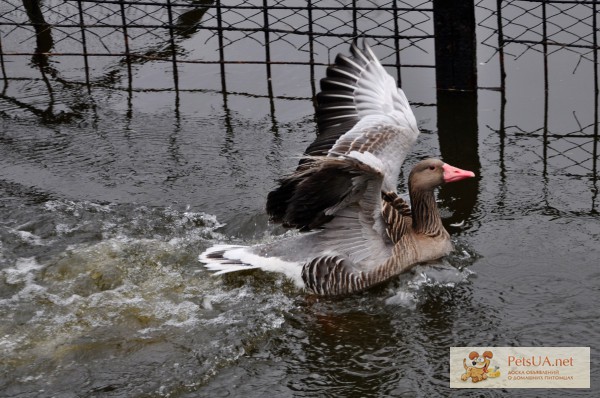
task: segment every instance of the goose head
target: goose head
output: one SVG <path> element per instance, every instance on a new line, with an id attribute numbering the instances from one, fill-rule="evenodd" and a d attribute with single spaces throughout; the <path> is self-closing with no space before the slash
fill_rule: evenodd
<path id="1" fill-rule="evenodd" d="M 446 183 L 459 181 L 468 178 L 476 176 L 472 171 L 463 170 L 450 165 L 438 159 L 430 158 L 417 163 L 413 168 L 409 176 L 409 190 L 424 191 L 431 191 L 440 186 Z"/>

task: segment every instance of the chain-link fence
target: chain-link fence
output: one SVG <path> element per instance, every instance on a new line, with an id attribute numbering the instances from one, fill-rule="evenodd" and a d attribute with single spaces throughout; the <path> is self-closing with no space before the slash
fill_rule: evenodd
<path id="1" fill-rule="evenodd" d="M 78 85 L 88 91 L 100 87 L 131 93 L 140 91 L 195 92 L 218 92 L 269 99 L 307 100 L 317 92 L 315 67 L 329 64 L 338 52 L 346 51 L 348 41 L 359 34 L 368 38 L 385 65 L 392 69 L 401 85 L 411 71 L 428 74 L 430 81 L 436 78 L 434 15 L 437 0 L 277 0 L 230 0 L 5 0 L 0 3 L 0 77 L 4 83 L 2 98 L 16 108 L 42 116 L 57 117 L 57 110 L 47 106 L 56 90 L 66 85 Z M 480 85 L 500 92 L 502 105 L 498 133 L 507 147 L 515 140 L 532 140 L 531 145 L 518 146 L 540 160 L 541 172 L 590 177 L 597 192 L 598 158 L 598 0 L 480 0 L 475 5 L 480 63 L 497 66 L 497 81 Z M 543 115 L 538 126 L 506 126 L 505 98 L 514 99 L 520 77 L 507 65 L 539 61 L 539 101 L 532 101 L 531 107 L 542 105 Z M 560 73 L 583 75 L 582 92 L 590 110 L 584 118 L 564 105 L 565 112 L 572 114 L 570 126 L 563 123 L 565 116 L 549 110 L 550 94 L 562 90 Z M 283 76 L 282 67 L 287 75 L 298 73 L 307 84 L 291 90 L 274 77 Z M 143 79 L 148 64 L 168 79 Z M 246 73 L 255 84 L 245 85 L 231 75 Z M 38 93 L 29 97 L 23 94 L 23 86 L 31 90 L 37 83 Z M 435 100 L 417 98 L 417 102 L 432 104 Z"/>
<path id="2" fill-rule="evenodd" d="M 502 91 L 510 100 L 512 95 L 508 91 L 512 80 L 520 79 L 513 65 L 520 63 L 534 63 L 539 71 L 538 82 L 540 95 L 536 104 L 531 104 L 531 108 L 540 107 L 541 120 L 539 125 L 526 128 L 519 126 L 505 126 L 504 96 L 499 134 L 506 143 L 520 141 L 518 156 L 527 155 L 540 160 L 536 163 L 543 175 L 556 174 L 567 176 L 590 178 L 594 189 L 592 209 L 597 208 L 596 200 L 598 188 L 598 149 L 599 145 L 598 118 L 599 83 L 598 78 L 598 1 L 544 0 L 512 0 L 508 1 L 497 1 L 495 7 L 489 7 L 489 2 L 481 2 L 479 6 L 490 11 L 478 24 L 489 33 L 481 39 L 482 44 L 492 49 L 498 56 Z"/>
<path id="3" fill-rule="evenodd" d="M 5 64 L 10 58 L 26 56 L 36 57 L 33 62 L 43 65 L 49 57 L 64 59 L 77 66 L 59 72 L 60 77 L 67 81 L 135 89 L 135 67 L 147 62 L 164 62 L 173 77 L 171 90 L 201 89 L 186 81 L 183 85 L 179 75 L 192 74 L 218 64 L 222 72 L 230 65 L 264 64 L 270 76 L 272 65 L 316 66 L 329 64 L 338 51 L 346 50 L 347 42 L 359 33 L 376 45 L 384 63 L 395 67 L 399 80 L 401 68 L 418 67 L 433 67 L 433 34 L 430 3 L 426 1 L 408 4 L 401 1 L 362 1 L 322 0 L 318 1 L 286 0 L 275 1 L 153 0 L 106 1 L 102 0 L 55 0 L 42 2 L 37 0 L 6 0 L 0 13 L 2 72 L 4 79 L 19 78 L 14 71 L 8 72 Z M 122 81 L 106 81 L 106 75 L 124 63 L 127 67 Z M 188 44 L 193 35 L 193 43 L 201 43 L 194 50 Z M 268 93 L 251 93 L 262 95 L 279 95 L 270 88 Z M 146 89 L 165 89 L 165 87 L 142 87 Z"/>

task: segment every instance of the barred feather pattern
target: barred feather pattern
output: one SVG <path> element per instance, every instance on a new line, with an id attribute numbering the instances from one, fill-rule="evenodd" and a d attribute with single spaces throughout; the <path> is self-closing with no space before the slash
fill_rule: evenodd
<path id="1" fill-rule="evenodd" d="M 360 134 L 352 140 L 345 141 L 340 141 L 333 147 L 332 151 L 335 153 L 340 153 L 345 154 L 354 151 L 362 153 L 368 151 L 374 154 L 377 154 L 383 151 L 395 137 L 398 133 L 398 129 L 389 125 L 382 124 L 374 126 L 368 130 L 362 130 Z"/>
<path id="2" fill-rule="evenodd" d="M 384 282 L 408 270 L 420 262 L 433 260 L 450 252 L 452 248 L 448 233 L 443 227 L 437 208 L 433 191 L 411 192 L 411 198 L 416 207 L 411 210 L 408 204 L 393 191 L 382 193 L 383 205 L 381 212 L 386 226 L 386 231 L 393 244 L 391 255 L 381 264 L 371 268 L 367 268 L 354 263 L 346 256 L 339 254 L 334 254 L 317 257 L 304 264 L 302 271 L 302 278 L 308 291 L 320 295 L 340 295 L 358 292 Z"/>
<path id="3" fill-rule="evenodd" d="M 382 194 L 383 203 L 382 210 L 382 216 L 386 224 L 386 232 L 388 236 L 394 244 L 400 241 L 402 237 L 408 232 L 412 225 L 412 220 L 410 206 L 400 197 L 394 191 L 390 191 Z"/>
<path id="4" fill-rule="evenodd" d="M 443 236 L 449 236 L 446 230 L 444 229 L 440 215 L 438 210 L 433 191 L 415 191 L 411 191 L 411 203 L 413 204 L 412 215 L 412 224 L 414 232 L 431 238 Z"/>
<path id="5" fill-rule="evenodd" d="M 366 278 L 364 272 L 354 269 L 349 260 L 341 255 L 319 256 L 304 265 L 301 276 L 305 284 L 305 287 L 309 292 L 320 295 L 340 295 L 355 292 L 366 289 L 370 284 Z"/>
<path id="6" fill-rule="evenodd" d="M 303 267 L 301 275 L 307 290 L 313 294 L 334 296 L 355 293 L 384 282 L 406 271 L 416 264 L 416 258 L 418 251 L 416 243 L 410 235 L 406 235 L 394 246 L 393 253 L 384 264 L 368 271 L 358 269 L 347 257 L 340 255 L 330 255 L 317 257 L 306 263 Z"/>

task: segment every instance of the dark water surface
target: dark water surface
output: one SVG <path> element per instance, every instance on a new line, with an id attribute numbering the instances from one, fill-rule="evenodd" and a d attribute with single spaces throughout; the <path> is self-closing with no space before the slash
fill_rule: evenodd
<path id="1" fill-rule="evenodd" d="M 593 131 L 593 94 L 585 64 L 573 72 L 575 61 L 556 56 L 548 98 L 548 113 L 544 109 L 545 90 L 539 84 L 539 62 L 524 56 L 508 63 L 506 109 L 502 109 L 500 92 L 479 90 L 476 115 L 463 115 L 477 122 L 478 140 L 468 145 L 476 157 L 452 159 L 457 167 L 478 166 L 478 180 L 441 188 L 439 205 L 456 242 L 456 253 L 434 265 L 422 266 L 382 287 L 346 299 L 315 299 L 297 290 L 281 276 L 254 272 L 213 278 L 196 259 L 210 245 L 221 242 L 250 244 L 280 237 L 285 231 L 268 223 L 263 207 L 265 197 L 277 178 L 291 170 L 316 133 L 311 100 L 278 98 L 271 104 L 263 98 L 206 92 L 137 92 L 130 96 L 128 92 L 55 83 L 51 116 L 39 114 L 14 102 L 14 97 L 35 107 L 37 94 L 45 89 L 41 81 L 13 81 L 4 85 L 0 106 L 0 393 L 4 397 L 147 396 L 186 397 L 264 396 L 397 397 L 465 396 L 591 396 L 597 391 L 600 302 L 600 218 L 598 210 L 597 142 L 575 137 L 556 139 L 551 135 Z M 592 390 L 450 390 L 449 385 L 449 346 L 590 346 L 592 351 Z M 441 156 L 436 106 L 419 106 L 414 109 L 423 132 L 404 170 L 425 156 Z M 408 99 L 435 98 L 434 82 L 418 85 L 406 82 Z M 307 82 L 283 71 L 278 81 L 290 93 L 303 90 Z M 147 65 L 138 72 L 137 79 L 168 79 L 157 65 Z M 480 65 L 480 82 L 495 79 L 497 71 Z M 249 85 L 258 84 L 239 74 L 230 78 Z M 15 61 L 7 68 L 30 68 Z M 221 79 L 217 73 L 202 78 Z"/>

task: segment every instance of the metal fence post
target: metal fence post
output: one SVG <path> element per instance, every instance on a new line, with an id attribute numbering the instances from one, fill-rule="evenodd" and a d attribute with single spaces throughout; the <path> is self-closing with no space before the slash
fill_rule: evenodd
<path id="1" fill-rule="evenodd" d="M 451 1 L 445 0 L 433 0 L 433 9 L 435 37 L 435 54 L 437 90 L 475 91 L 477 87 L 476 54 L 475 13 L 474 0 Z"/>
<path id="2" fill-rule="evenodd" d="M 440 149 L 444 161 L 472 170 L 478 175 L 481 167 L 478 152 L 477 86 L 475 20 L 474 0 L 455 1 L 441 0 L 433 0 L 435 39 L 435 52 L 437 95 L 437 124 Z M 440 190 L 440 198 L 454 211 L 450 222 L 468 219 L 477 202 L 478 181 L 475 179 L 460 186 L 462 201 L 452 201 L 451 197 L 456 197 L 456 187 L 449 185 Z"/>

